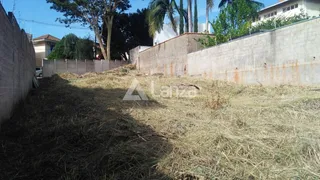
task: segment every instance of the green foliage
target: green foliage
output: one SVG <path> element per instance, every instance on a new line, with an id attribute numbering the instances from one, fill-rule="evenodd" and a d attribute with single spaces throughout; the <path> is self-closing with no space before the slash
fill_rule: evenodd
<path id="1" fill-rule="evenodd" d="M 295 15 L 291 17 L 283 17 L 271 18 L 266 21 L 261 22 L 256 25 L 252 27 L 251 32 L 259 32 L 263 30 L 269 30 L 284 26 L 288 25 L 301 21 L 305 20 L 310 18 L 302 11 L 301 12 L 301 13 L 297 15 Z"/>
<path id="2" fill-rule="evenodd" d="M 246 0 L 246 3 L 251 6 L 256 8 L 260 9 L 264 7 L 264 4 L 258 1 L 252 0 Z M 221 0 L 219 4 L 219 8 L 224 8 L 224 7 L 229 5 L 233 3 L 233 0 Z"/>
<path id="3" fill-rule="evenodd" d="M 76 43 L 75 49 L 76 55 L 76 59 L 92 59 L 94 55 L 93 52 L 93 43 L 90 39 L 86 38 L 87 39 L 81 39 L 80 37 Z"/>
<path id="4" fill-rule="evenodd" d="M 67 34 L 69 35 L 66 35 L 64 39 L 65 39 L 64 42 L 64 54 L 66 59 L 76 59 L 76 44 L 78 40 L 78 37 L 76 35 L 72 34 Z"/>
<path id="5" fill-rule="evenodd" d="M 49 54 L 48 58 L 49 60 L 60 59 L 65 59 L 64 52 L 64 44 L 65 38 L 62 38 L 55 46 L 52 52 Z"/>
<path id="6" fill-rule="evenodd" d="M 216 38 L 212 36 L 208 35 L 206 35 L 205 38 L 195 39 L 204 47 L 209 47 L 213 46 L 217 44 L 216 42 Z"/>
<path id="7" fill-rule="evenodd" d="M 258 10 L 265 6 L 264 4 L 257 1 L 251 0 L 221 0 L 219 6 L 221 9 L 219 14 L 216 20 L 210 23 L 214 31 L 214 36 L 207 36 L 198 40 L 204 47 L 208 47 L 223 43 L 241 36 L 248 34 L 251 26 L 252 20 L 258 17 Z M 211 6 L 211 1 L 208 2 Z"/>
<path id="8" fill-rule="evenodd" d="M 62 13 L 63 13 L 63 18 L 58 18 L 59 21 L 66 24 L 76 23 L 89 24 L 92 26 L 97 26 L 101 19 L 105 15 L 110 15 L 115 12 L 110 12 L 111 10 L 115 11 L 117 10 L 121 12 L 131 7 L 128 0 L 107 0 L 109 1 L 103 0 L 45 0 L 52 5 L 50 8 Z"/>
<path id="9" fill-rule="evenodd" d="M 147 20 L 149 24 L 149 32 L 150 36 L 154 36 L 156 31 L 160 31 L 163 27 L 164 22 L 166 15 L 172 25 L 173 30 L 176 31 L 177 27 L 176 22 L 174 18 L 175 11 L 179 11 L 179 9 L 175 1 L 176 0 L 151 0 L 150 4 L 149 5 L 149 9 L 147 17 Z"/>
<path id="10" fill-rule="evenodd" d="M 49 55 L 48 58 L 49 60 L 58 59 L 92 59 L 93 57 L 93 50 L 92 45 L 93 47 L 93 43 L 91 40 L 87 39 L 78 38 L 76 35 L 72 34 L 68 34 L 59 41 L 55 46 L 53 50 Z"/>
<path id="11" fill-rule="evenodd" d="M 233 3 L 229 4 L 224 8 L 220 10 L 220 13 L 216 20 L 211 23 L 211 25 L 214 31 L 215 37 L 207 36 L 206 39 L 198 40 L 203 46 L 208 47 L 226 42 L 233 39 L 244 35 L 249 33 L 249 29 L 251 25 L 252 20 L 258 16 L 258 8 L 247 3 L 247 0 L 234 0 Z"/>
<path id="12" fill-rule="evenodd" d="M 140 45 L 145 46 L 153 46 L 153 38 L 149 36 L 149 26 L 146 20 L 147 18 L 147 9 L 137 10 L 137 13 L 121 13 L 114 15 L 114 24 L 112 29 L 111 48 L 111 55 L 112 59 L 119 59 L 126 58 L 126 53 L 131 49 L 136 47 Z M 106 28 L 102 28 L 104 29 L 102 33 L 105 41 L 108 33 Z"/>
<path id="13" fill-rule="evenodd" d="M 206 0 L 206 9 L 207 7 L 210 12 L 213 8 L 214 4 L 214 0 Z"/>
<path id="14" fill-rule="evenodd" d="M 198 13 L 197 0 L 194 0 L 194 32 L 198 32 Z"/>
<path id="15" fill-rule="evenodd" d="M 110 59 L 110 43 L 111 31 L 108 32 L 110 33 L 106 42 L 106 51 L 102 39 L 99 29 L 103 21 L 108 23 L 110 30 L 112 27 L 113 17 L 115 13 L 123 12 L 124 11 L 131 7 L 128 0 L 67 0 L 46 0 L 51 6 L 50 8 L 55 10 L 58 12 L 63 13 L 63 18 L 57 18 L 61 23 L 65 23 L 68 26 L 73 23 L 80 23 L 84 25 L 89 24 L 91 29 L 93 30 L 98 41 L 103 55 L 106 59 Z M 74 56 L 74 54 L 69 54 L 66 56 Z"/>
<path id="16" fill-rule="evenodd" d="M 198 40 L 204 47 L 209 47 L 217 45 L 222 43 L 227 42 L 238 37 L 247 35 L 268 30 L 276 29 L 277 28 L 295 23 L 301 21 L 306 20 L 310 18 L 302 11 L 300 14 L 289 17 L 283 17 L 271 18 L 265 21 L 263 21 L 251 27 L 251 20 L 249 19 L 245 21 L 238 23 L 233 24 L 230 25 L 228 18 L 228 11 L 226 11 L 228 7 L 220 12 L 218 19 L 211 24 L 216 36 L 207 36 Z"/>

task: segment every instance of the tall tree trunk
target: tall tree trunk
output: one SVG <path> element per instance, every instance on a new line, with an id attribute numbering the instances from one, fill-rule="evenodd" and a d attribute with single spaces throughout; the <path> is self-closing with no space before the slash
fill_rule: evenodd
<path id="1" fill-rule="evenodd" d="M 100 48 L 103 56 L 106 57 L 107 57 L 107 54 L 105 50 L 101 35 L 99 31 L 99 28 L 97 27 L 92 28 L 94 29 L 95 36 L 96 36 L 99 43 Z"/>
<path id="2" fill-rule="evenodd" d="M 192 32 L 193 25 L 192 22 L 193 22 L 192 19 L 192 0 L 188 0 L 188 25 L 189 29 L 188 32 Z"/>
<path id="3" fill-rule="evenodd" d="M 197 4 L 197 0 L 194 0 L 194 30 L 193 28 L 194 32 L 198 32 L 198 13 Z"/>
<path id="4" fill-rule="evenodd" d="M 113 20 L 114 16 L 113 15 L 109 17 L 107 17 L 107 42 L 106 46 L 107 46 L 106 60 L 111 60 L 111 49 L 110 51 L 111 47 L 110 48 L 111 44 L 111 40 L 112 30 Z"/>
<path id="5" fill-rule="evenodd" d="M 179 23 L 180 33 L 179 31 L 180 35 L 184 33 L 184 14 L 183 16 L 184 12 L 183 5 L 183 0 L 180 0 L 180 5 L 179 9 L 180 17 L 180 25 Z"/>
<path id="6" fill-rule="evenodd" d="M 206 27 L 206 32 L 209 33 L 209 7 L 207 4 L 206 9 L 206 26 L 205 29 Z"/>

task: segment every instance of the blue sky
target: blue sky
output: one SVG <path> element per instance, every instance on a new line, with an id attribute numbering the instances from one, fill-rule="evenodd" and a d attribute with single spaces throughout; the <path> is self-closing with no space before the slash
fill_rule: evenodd
<path id="1" fill-rule="evenodd" d="M 66 28 L 58 22 L 56 22 L 56 18 L 61 17 L 62 14 L 50 9 L 50 4 L 46 4 L 46 0 L 0 0 L 2 3 L 6 11 L 13 11 L 18 21 L 21 28 L 25 29 L 26 32 L 32 33 L 34 38 L 46 34 L 50 34 L 59 38 L 62 38 L 65 34 L 73 33 L 81 37 L 94 37 L 93 33 L 89 29 L 85 28 L 78 24 L 71 25 L 76 28 Z M 134 12 L 138 9 L 145 8 L 147 7 L 150 0 L 131 0 L 131 8 L 127 11 Z M 198 0 L 198 6 L 199 22 L 205 22 L 205 0 Z M 214 19 L 218 14 L 218 10 L 217 6 L 220 1 L 219 0 L 215 0 L 215 7 L 210 15 L 210 19 Z M 271 5 L 277 2 L 279 0 L 259 0 L 267 6 Z M 55 26 L 51 26 L 32 22 L 33 21 L 40 22 L 44 22 L 48 24 L 55 24 Z M 177 4 L 180 0 L 176 0 Z M 31 21 L 25 21 L 23 20 L 33 20 Z M 186 7 L 186 1 L 185 4 Z"/>

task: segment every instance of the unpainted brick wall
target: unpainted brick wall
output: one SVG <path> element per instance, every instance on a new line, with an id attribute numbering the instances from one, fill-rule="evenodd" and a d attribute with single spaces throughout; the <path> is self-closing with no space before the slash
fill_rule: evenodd
<path id="1" fill-rule="evenodd" d="M 12 111 L 19 101 L 26 97 L 29 91 L 32 87 L 32 78 L 34 77 L 35 69 L 35 53 L 32 42 L 24 31 L 25 30 L 21 30 L 13 14 L 8 12 L 8 16 L 0 2 L 0 123 L 9 118 L 10 118 Z"/>

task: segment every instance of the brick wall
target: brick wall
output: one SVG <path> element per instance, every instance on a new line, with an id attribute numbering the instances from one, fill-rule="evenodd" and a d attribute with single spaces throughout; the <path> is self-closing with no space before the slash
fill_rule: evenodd
<path id="1" fill-rule="evenodd" d="M 27 36 L 25 32 L 21 30 L 13 14 L 11 13 L 6 14 L 4 9 L 0 3 L 0 123 L 4 120 L 10 118 L 12 111 L 14 107 L 21 99 L 25 98 L 29 91 L 32 87 L 32 79 L 34 75 L 35 71 L 35 54 L 32 43 Z"/>

